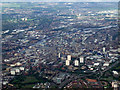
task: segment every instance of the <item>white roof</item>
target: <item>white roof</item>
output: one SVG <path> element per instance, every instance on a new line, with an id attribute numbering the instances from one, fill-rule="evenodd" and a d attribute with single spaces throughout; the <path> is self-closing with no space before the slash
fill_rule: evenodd
<path id="1" fill-rule="evenodd" d="M 14 70 L 17 72 L 20 72 L 20 70 L 18 69 Z"/>
<path id="2" fill-rule="evenodd" d="M 107 62 L 102 65 L 104 66 L 109 66 L 109 63 Z"/>
<path id="3" fill-rule="evenodd" d="M 20 67 L 20 70 L 24 70 L 24 67 Z"/>
<path id="4" fill-rule="evenodd" d="M 120 74 L 116 71 L 111 71 L 115 74 Z"/>
<path id="5" fill-rule="evenodd" d="M 11 71 L 11 74 L 14 75 L 15 75 L 15 71 Z"/>
<path id="6" fill-rule="evenodd" d="M 94 63 L 94 66 L 98 66 L 100 64 L 98 63 Z"/>

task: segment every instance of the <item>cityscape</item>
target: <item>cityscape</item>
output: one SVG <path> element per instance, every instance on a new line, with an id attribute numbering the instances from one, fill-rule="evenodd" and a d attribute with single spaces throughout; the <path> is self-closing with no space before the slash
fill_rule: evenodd
<path id="1" fill-rule="evenodd" d="M 5 2 L 1 4 L 2 6 L 2 66 L 2 90 L 13 89 L 20 89 L 24 88 L 24 89 L 28 88 L 37 89 L 44 88 L 42 89 L 57 88 L 63 89 L 82 88 L 110 88 L 111 90 L 119 88 L 120 84 L 120 63 L 119 56 L 120 52 L 119 37 L 119 22 L 118 15 L 119 9 L 118 4 L 120 3 L 114 2 L 54 2 L 12 2 L 6 3 Z"/>

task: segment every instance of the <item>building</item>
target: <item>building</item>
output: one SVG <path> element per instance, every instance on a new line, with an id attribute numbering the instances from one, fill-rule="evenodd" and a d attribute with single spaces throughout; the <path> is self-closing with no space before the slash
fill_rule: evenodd
<path id="1" fill-rule="evenodd" d="M 3 81 L 3 85 L 6 85 L 8 82 L 9 81 Z"/>
<path id="2" fill-rule="evenodd" d="M 67 60 L 71 60 L 71 55 L 67 55 Z"/>
<path id="3" fill-rule="evenodd" d="M 79 66 L 79 61 L 77 60 L 75 60 L 74 63 L 75 66 Z"/>
<path id="4" fill-rule="evenodd" d="M 106 52 L 106 48 L 104 46 L 103 48 L 103 53 L 105 53 Z"/>
<path id="5" fill-rule="evenodd" d="M 11 70 L 10 74 L 11 72 L 11 75 L 15 75 L 15 71 Z"/>
<path id="6" fill-rule="evenodd" d="M 59 58 L 61 58 L 61 54 L 59 52 L 58 57 Z"/>
<path id="7" fill-rule="evenodd" d="M 80 58 L 80 63 L 84 63 L 84 57 L 82 55 Z"/>
<path id="8" fill-rule="evenodd" d="M 62 80 L 62 78 L 57 78 L 56 81 L 57 84 L 60 84 Z"/>
<path id="9" fill-rule="evenodd" d="M 94 66 L 98 66 L 100 64 L 98 63 L 94 63 Z"/>
<path id="10" fill-rule="evenodd" d="M 100 88 L 98 81 L 95 79 L 86 79 L 87 83 L 93 87 L 94 88 Z"/>
<path id="11" fill-rule="evenodd" d="M 109 66 L 109 62 L 106 62 L 102 65 L 105 67 Z"/>
<path id="12" fill-rule="evenodd" d="M 69 66 L 70 64 L 70 60 L 66 60 L 66 66 Z"/>
<path id="13" fill-rule="evenodd" d="M 21 17 L 22 21 L 27 21 L 27 18 L 22 18 Z"/>
<path id="14" fill-rule="evenodd" d="M 114 75 L 118 75 L 119 73 L 116 71 L 112 71 Z"/>
<path id="15" fill-rule="evenodd" d="M 20 67 L 20 70 L 23 71 L 24 71 L 24 67 Z"/>
<path id="16" fill-rule="evenodd" d="M 119 87 L 118 83 L 119 84 L 117 81 L 113 81 L 112 83 L 112 87 L 116 90 L 119 90 L 117 88 Z"/>
<path id="17" fill-rule="evenodd" d="M 21 71 L 19 69 L 15 69 L 15 72 L 18 73 Z"/>
<path id="18" fill-rule="evenodd" d="M 19 62 L 18 62 L 14 65 L 19 66 L 23 65 Z"/>

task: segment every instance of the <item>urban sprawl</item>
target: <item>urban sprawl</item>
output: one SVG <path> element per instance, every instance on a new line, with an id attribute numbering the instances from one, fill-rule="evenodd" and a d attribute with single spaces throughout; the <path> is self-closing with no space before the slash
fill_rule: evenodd
<path id="1" fill-rule="evenodd" d="M 2 79 L 3 77 L 2 84 L 4 89 L 11 88 L 68 88 L 66 89 L 73 88 L 115 88 L 119 87 L 120 81 L 120 64 L 119 57 L 120 49 L 118 43 L 118 8 L 117 3 L 73 3 L 32 3 L 2 3 L 2 22 L 3 26 L 2 31 Z"/>

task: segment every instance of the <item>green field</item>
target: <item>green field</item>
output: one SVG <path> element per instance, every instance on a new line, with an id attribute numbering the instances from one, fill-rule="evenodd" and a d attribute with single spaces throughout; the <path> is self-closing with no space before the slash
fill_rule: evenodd
<path id="1" fill-rule="evenodd" d="M 21 83 L 36 83 L 40 81 L 38 80 L 33 76 L 30 76 L 26 77 L 26 79 Z"/>
<path id="2" fill-rule="evenodd" d="M 21 87 L 23 88 L 34 88 L 32 87 L 36 85 L 34 84 L 28 84 L 30 85 L 25 85 Z"/>
<path id="3" fill-rule="evenodd" d="M 10 83 L 14 85 L 14 87 L 19 88 L 32 88 L 35 84 L 40 83 L 50 82 L 48 80 L 41 78 L 43 77 L 37 77 L 40 75 L 37 74 L 35 75 L 22 76 L 24 75 L 20 76 L 18 76 L 13 79 Z"/>

